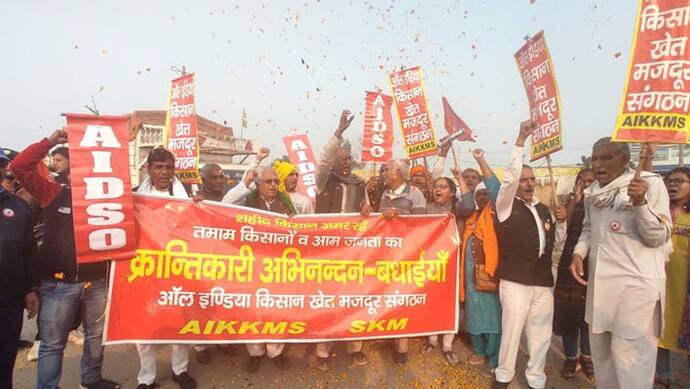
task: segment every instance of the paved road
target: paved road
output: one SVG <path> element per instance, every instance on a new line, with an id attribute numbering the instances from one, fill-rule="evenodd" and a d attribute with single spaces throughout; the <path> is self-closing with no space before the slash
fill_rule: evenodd
<path id="1" fill-rule="evenodd" d="M 189 372 L 197 381 L 200 388 L 386 388 L 489 388 L 492 380 L 488 366 L 470 366 L 466 361 L 471 353 L 464 338 L 453 345 L 463 361 L 459 367 L 452 367 L 447 364 L 440 351 L 434 351 L 427 355 L 420 354 L 422 339 L 414 339 L 410 344 L 409 360 L 406 366 L 399 368 L 394 365 L 391 358 L 393 350 L 392 341 L 371 341 L 366 343 L 365 350 L 370 359 L 370 364 L 362 367 L 351 364 L 344 348 L 340 345 L 334 348 L 335 357 L 333 370 L 324 372 L 317 370 L 314 345 L 293 345 L 285 349 L 292 365 L 288 371 L 280 371 L 266 359 L 258 372 L 252 375 L 245 374 L 243 370 L 246 353 L 243 347 L 238 347 L 239 355 L 229 356 L 220 350 L 214 349 L 212 362 L 206 366 L 197 363 L 192 350 Z M 127 389 L 136 387 L 136 375 L 139 367 L 137 354 L 133 345 L 120 345 L 106 348 L 106 357 L 103 371 L 105 377 L 118 381 Z M 574 380 L 562 380 L 559 374 L 563 361 L 563 357 L 560 339 L 554 336 L 547 364 L 548 388 L 593 388 L 580 373 Z M 61 385 L 62 389 L 76 389 L 79 384 L 79 363 L 81 348 L 70 343 L 66 351 Z M 36 375 L 36 363 L 27 361 L 27 349 L 19 353 L 14 375 L 15 389 L 26 389 L 35 387 Z M 171 380 L 169 346 L 158 349 L 158 381 L 161 389 L 176 389 L 177 385 Z M 672 363 L 675 381 L 680 383 L 673 388 L 690 388 L 690 380 L 687 367 L 680 355 L 674 355 Z M 526 363 L 524 351 L 518 358 L 517 368 L 519 372 L 510 389 L 528 388 L 523 376 Z M 35 332 L 35 322 L 25 323 L 22 339 L 33 339 Z"/>

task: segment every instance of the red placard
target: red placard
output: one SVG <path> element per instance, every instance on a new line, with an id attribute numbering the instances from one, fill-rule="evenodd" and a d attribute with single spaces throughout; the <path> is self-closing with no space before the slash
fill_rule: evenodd
<path id="1" fill-rule="evenodd" d="M 394 137 L 391 111 L 392 97 L 376 92 L 371 92 L 367 91 L 366 96 L 363 143 L 361 162 L 378 163 L 385 163 L 393 158 L 392 148 Z"/>
<path id="2" fill-rule="evenodd" d="M 190 200 L 172 200 L 134 195 L 138 237 L 137 255 L 133 260 L 113 262 L 105 335 L 106 343 L 219 343 L 277 341 L 295 342 L 396 337 L 456 332 L 458 320 L 458 236 L 455 218 L 451 216 L 406 216 L 387 221 L 378 216 L 365 218 L 359 215 L 299 215 L 291 218 L 263 211 L 214 203 L 195 203 Z"/>
<path id="3" fill-rule="evenodd" d="M 296 165 L 299 173 L 298 186 L 298 192 L 305 194 L 314 201 L 318 192 L 316 184 L 316 174 L 317 162 L 315 157 L 309 140 L 307 134 L 300 134 L 283 137 L 283 141 L 287 152 L 288 157 L 292 163 Z"/>
<path id="4" fill-rule="evenodd" d="M 537 121 L 538 127 L 533 133 L 531 139 L 530 157 L 531 161 L 544 157 L 563 148 L 560 109 L 560 98 L 553 68 L 553 63 L 549 54 L 543 31 L 541 31 L 529 39 L 514 55 L 525 87 L 531 113 L 531 119 Z"/>
<path id="5" fill-rule="evenodd" d="M 181 182 L 193 184 L 200 182 L 199 167 L 199 146 L 194 97 L 194 74 L 188 74 L 171 81 L 165 132 L 164 143 L 168 150 L 172 152 L 175 157 L 175 171 Z"/>
<path id="6" fill-rule="evenodd" d="M 409 158 L 413 159 L 428 156 L 435 155 L 437 146 L 426 99 L 421 68 L 418 66 L 389 74 L 397 111 L 402 131 L 405 150 Z"/>
<path id="7" fill-rule="evenodd" d="M 686 84 L 690 79 L 690 51 L 686 49 L 690 30 L 690 3 L 686 0 L 640 0 L 635 26 L 634 38 L 623 97 L 613 136 L 615 141 L 637 142 L 687 143 L 690 126 L 690 83 Z"/>
<path id="8" fill-rule="evenodd" d="M 70 150 L 70 164 L 72 204 L 77 262 L 84 263 L 133 258 L 135 250 L 135 229 L 129 165 L 128 132 L 128 118 L 119 116 L 96 116 L 76 114 L 65 114 L 67 121 L 67 127 Z"/>

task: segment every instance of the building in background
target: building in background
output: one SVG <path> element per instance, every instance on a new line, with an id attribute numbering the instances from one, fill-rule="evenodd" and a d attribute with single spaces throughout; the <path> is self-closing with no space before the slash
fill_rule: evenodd
<path id="1" fill-rule="evenodd" d="M 660 144 L 657 149 L 656 153 L 653 160 L 653 168 L 656 173 L 664 173 L 669 171 L 676 167 L 687 164 L 690 159 L 690 149 L 687 145 L 675 144 Z M 631 145 L 631 158 L 636 164 L 639 159 L 641 144 L 636 143 Z"/>
<path id="2" fill-rule="evenodd" d="M 197 126 L 200 150 L 200 166 L 209 163 L 215 163 L 221 166 L 227 176 L 235 182 L 239 180 L 246 169 L 246 165 L 249 156 L 254 154 L 262 145 L 255 140 L 235 137 L 232 127 L 214 122 L 197 114 Z M 150 111 L 136 111 L 132 113 L 132 120 L 141 119 L 142 127 L 129 134 L 130 168 L 133 185 L 137 185 L 143 180 L 145 173 L 144 167 L 147 155 L 154 148 L 163 144 L 163 135 L 166 117 L 166 110 L 154 110 Z"/>

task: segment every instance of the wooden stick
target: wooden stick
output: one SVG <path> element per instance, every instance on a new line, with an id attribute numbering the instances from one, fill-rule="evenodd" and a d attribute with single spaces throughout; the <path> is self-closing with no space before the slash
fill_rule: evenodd
<path id="1" fill-rule="evenodd" d="M 556 191 L 555 179 L 554 177 L 552 165 L 552 161 L 550 155 L 546 156 L 547 167 L 549 175 L 551 190 L 551 194 L 550 198 L 551 204 L 552 209 L 555 209 L 558 204 L 557 200 Z"/>
<path id="2" fill-rule="evenodd" d="M 637 165 L 634 177 L 636 179 L 640 178 L 641 174 L 642 171 L 650 156 L 647 155 L 647 143 L 643 143 L 640 149 L 640 153 L 638 165 Z"/>
<path id="3" fill-rule="evenodd" d="M 455 169 L 459 169 L 459 165 L 455 150 L 453 146 L 451 144 L 451 150 L 454 162 L 454 165 Z"/>

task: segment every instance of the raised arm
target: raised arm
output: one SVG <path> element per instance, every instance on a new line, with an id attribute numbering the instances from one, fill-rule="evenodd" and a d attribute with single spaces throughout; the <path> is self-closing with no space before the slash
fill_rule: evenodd
<path id="1" fill-rule="evenodd" d="M 342 135 L 352 122 L 354 117 L 350 110 L 343 110 L 340 117 L 339 124 L 332 137 L 328 141 L 321 152 L 317 167 L 316 178 L 317 191 L 320 192 L 324 190 L 335 161 L 337 151 L 341 146 L 344 140 Z"/>
<path id="2" fill-rule="evenodd" d="M 251 192 L 250 185 L 253 183 L 257 176 L 257 171 L 254 169 L 250 170 L 247 170 L 244 175 L 242 180 L 234 187 L 227 192 L 224 196 L 221 202 L 228 204 L 244 205 L 247 197 Z"/>
<path id="3" fill-rule="evenodd" d="M 650 247 L 658 247 L 664 245 L 669 241 L 671 234 L 671 229 L 670 200 L 666 189 L 661 179 L 658 175 L 651 175 L 644 178 L 633 179 L 628 187 L 628 193 L 632 201 L 636 227 L 638 233 L 645 244 Z"/>
<path id="4" fill-rule="evenodd" d="M 515 143 L 515 147 L 508 167 L 505 172 L 504 178 L 497 197 L 496 204 L 497 215 L 500 223 L 507 220 L 511 213 L 513 202 L 519 186 L 523 163 L 524 145 L 525 141 L 536 128 L 537 124 L 531 120 L 521 122 L 519 133 Z"/>
<path id="5" fill-rule="evenodd" d="M 48 137 L 27 147 L 24 151 L 17 155 L 11 164 L 11 169 L 17 179 L 22 185 L 34 198 L 40 207 L 44 208 L 52 202 L 62 190 L 62 186 L 48 177 L 41 174 L 37 167 L 53 146 L 67 142 L 67 132 L 64 130 L 57 130 Z"/>
<path id="6" fill-rule="evenodd" d="M 470 190 L 468 186 L 462 177 L 462 172 L 459 168 L 451 167 L 451 172 L 458 183 L 458 184 L 460 191 L 460 195 L 462 196 L 467 193 L 471 191 Z"/>
<path id="7" fill-rule="evenodd" d="M 485 158 L 485 154 L 484 150 L 480 149 L 474 149 L 472 153 L 473 156 L 480 168 L 481 173 L 485 180 L 489 177 L 495 175 L 487 162 Z"/>
<path id="8" fill-rule="evenodd" d="M 447 155 L 451 147 L 451 142 L 448 142 L 438 150 L 437 159 L 434 165 L 432 172 L 432 177 L 434 180 L 440 177 L 444 177 L 445 164 L 447 157 Z"/>

